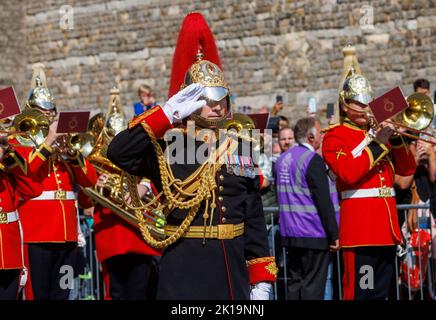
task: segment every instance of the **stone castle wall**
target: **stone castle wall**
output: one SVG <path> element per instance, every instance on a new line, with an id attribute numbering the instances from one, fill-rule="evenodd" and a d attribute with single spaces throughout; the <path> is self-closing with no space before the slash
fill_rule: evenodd
<path id="1" fill-rule="evenodd" d="M 167 93 L 173 53 L 180 25 L 186 13 L 197 11 L 204 15 L 216 37 L 227 80 L 236 96 L 235 105 L 250 105 L 255 109 L 264 105 L 272 106 L 277 95 L 283 95 L 286 106 L 284 113 L 294 119 L 304 113 L 308 97 L 315 96 L 320 110 L 329 102 L 335 102 L 343 64 L 342 49 L 347 43 L 356 46 L 361 67 L 370 80 L 377 94 L 396 85 L 401 85 L 406 95 L 412 91 L 411 83 L 418 77 L 425 77 L 432 81 L 436 90 L 436 0 L 398 0 L 348 1 L 344 0 L 282 1 L 265 0 L 257 1 L 217 0 L 204 1 L 132 0 L 69 0 L 19 1 L 5 0 L 0 3 L 1 51 L 1 85 L 14 85 L 21 100 L 25 98 L 30 84 L 32 64 L 38 62 L 46 64 L 49 84 L 56 97 L 59 109 L 77 109 L 106 110 L 110 90 L 115 84 L 121 89 L 121 99 L 129 116 L 132 112 L 131 104 L 136 100 L 136 87 L 144 81 L 152 86 L 159 101 L 164 101 Z M 73 10 L 73 19 L 66 20 L 62 5 Z M 371 9 L 373 13 L 373 28 L 367 27 L 371 21 Z M 72 29 L 65 28 L 71 21 Z"/>

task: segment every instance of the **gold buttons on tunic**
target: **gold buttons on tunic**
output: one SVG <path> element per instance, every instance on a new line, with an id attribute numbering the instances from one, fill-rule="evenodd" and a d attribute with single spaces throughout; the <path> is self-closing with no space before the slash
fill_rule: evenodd
<path id="1" fill-rule="evenodd" d="M 219 196 L 218 199 L 220 202 L 223 202 L 223 197 L 221 196 Z"/>
<path id="2" fill-rule="evenodd" d="M 226 212 L 227 208 L 224 206 L 223 205 L 221 209 L 223 213 Z"/>
<path id="3" fill-rule="evenodd" d="M 221 181 L 224 181 L 224 176 L 222 175 L 220 175 L 219 178 Z"/>
<path id="4" fill-rule="evenodd" d="M 226 218 L 224 216 L 222 219 L 222 223 L 226 223 Z"/>
<path id="5" fill-rule="evenodd" d="M 219 190 L 221 193 L 224 189 L 223 186 L 219 186 Z"/>

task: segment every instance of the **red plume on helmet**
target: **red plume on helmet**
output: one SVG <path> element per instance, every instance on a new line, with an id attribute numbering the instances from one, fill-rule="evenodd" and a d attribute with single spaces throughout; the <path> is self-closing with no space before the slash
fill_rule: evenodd
<path id="1" fill-rule="evenodd" d="M 222 69 L 218 51 L 214 37 L 204 17 L 199 13 L 190 13 L 185 18 L 180 29 L 176 47 L 173 59 L 172 70 L 168 98 L 169 98 L 179 91 L 184 81 L 184 78 L 187 71 L 196 61 L 196 56 L 199 51 L 203 54 L 204 59 L 216 64 Z"/>

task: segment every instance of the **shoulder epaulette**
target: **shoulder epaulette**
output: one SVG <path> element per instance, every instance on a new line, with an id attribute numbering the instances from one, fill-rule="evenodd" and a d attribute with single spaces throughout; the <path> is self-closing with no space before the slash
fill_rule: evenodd
<path id="1" fill-rule="evenodd" d="M 341 123 L 337 123 L 333 124 L 323 129 L 322 130 L 323 134 L 324 133 L 328 132 L 337 127 L 341 125 Z"/>

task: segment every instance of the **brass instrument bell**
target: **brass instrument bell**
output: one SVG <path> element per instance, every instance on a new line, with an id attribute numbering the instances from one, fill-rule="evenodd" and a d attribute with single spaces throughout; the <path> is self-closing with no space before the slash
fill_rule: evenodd
<path id="1" fill-rule="evenodd" d="M 12 123 L 12 127 L 17 131 L 22 132 L 28 132 L 28 136 L 17 135 L 16 137 L 19 143 L 23 145 L 30 146 L 41 145 L 39 144 L 43 143 L 48 134 L 50 123 L 49 117 L 47 116 L 41 111 L 35 108 L 26 108 L 23 112 L 17 115 L 14 119 Z"/>
<path id="2" fill-rule="evenodd" d="M 434 106 L 433 102 L 430 97 L 424 94 L 420 93 L 415 93 L 407 97 L 407 101 L 409 105 L 409 107 L 399 114 L 398 120 L 404 125 L 410 128 L 417 130 L 423 130 L 429 127 L 432 122 L 434 114 Z"/>

